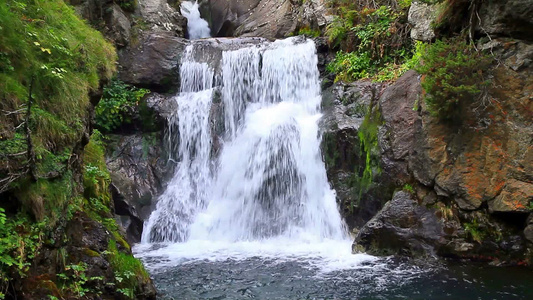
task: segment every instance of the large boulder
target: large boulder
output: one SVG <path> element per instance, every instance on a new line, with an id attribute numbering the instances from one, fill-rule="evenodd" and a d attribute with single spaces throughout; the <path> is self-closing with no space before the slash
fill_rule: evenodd
<path id="1" fill-rule="evenodd" d="M 501 63 L 492 70 L 493 84 L 486 92 L 486 97 L 469 100 L 461 112 L 461 121 L 452 124 L 441 121 L 430 115 L 424 102 L 419 77 L 415 72 L 407 72 L 395 83 L 386 89 L 379 101 L 381 114 L 384 124 L 380 129 L 379 142 L 383 172 L 389 175 L 390 184 L 412 191 L 412 201 L 406 201 L 404 195 L 393 201 L 375 218 L 381 222 L 395 214 L 403 214 L 407 220 L 430 217 L 425 215 L 426 211 L 417 208 L 439 207 L 436 213 L 447 217 L 439 221 L 445 230 L 445 243 L 429 240 L 420 231 L 423 224 L 414 222 L 381 225 L 371 221 L 356 241 L 366 249 L 373 248 L 373 252 L 378 253 L 380 249 L 395 253 L 403 246 L 407 252 L 446 256 L 491 259 L 495 252 L 498 258 L 516 262 L 525 257 L 525 241 L 531 238 L 532 227 L 526 222 L 533 196 L 532 160 L 533 126 L 531 119 L 531 108 L 532 65 L 533 53 L 530 44 L 498 37 L 485 45 L 478 45 L 482 49 L 490 49 Z M 390 232 L 396 232 L 393 239 Z"/>
<path id="2" fill-rule="evenodd" d="M 130 43 L 131 33 L 131 24 L 128 18 L 121 8 L 117 4 L 113 4 L 109 9 L 109 10 L 106 14 L 106 22 L 113 30 L 109 31 L 107 35 L 114 43 L 118 47 L 122 47 L 126 46 Z"/>
<path id="3" fill-rule="evenodd" d="M 438 6 L 420 2 L 416 1 L 413 1 L 409 9 L 408 16 L 408 21 L 412 26 L 410 34 L 412 39 L 426 42 L 429 42 L 435 38 L 435 33 L 432 27 L 432 24 L 436 18 L 437 10 Z"/>
<path id="4" fill-rule="evenodd" d="M 384 255 L 401 254 L 411 256 L 418 256 L 423 255 L 436 256 L 436 251 L 435 246 L 445 242 L 444 235 L 444 227 L 442 222 L 436 215 L 434 209 L 429 209 L 423 206 L 419 206 L 410 193 L 404 191 L 400 191 L 395 194 L 391 201 L 387 202 L 381 211 L 364 226 L 359 232 L 355 239 L 353 247 L 354 251 L 363 250 L 370 254 L 377 255 Z"/>
<path id="5" fill-rule="evenodd" d="M 119 52 L 119 78 L 127 83 L 142 87 L 150 88 L 159 91 L 177 90 L 179 86 L 179 62 L 184 49 L 189 42 L 185 39 L 174 36 L 172 32 L 155 32 L 142 37 L 137 46 L 126 48 Z"/>

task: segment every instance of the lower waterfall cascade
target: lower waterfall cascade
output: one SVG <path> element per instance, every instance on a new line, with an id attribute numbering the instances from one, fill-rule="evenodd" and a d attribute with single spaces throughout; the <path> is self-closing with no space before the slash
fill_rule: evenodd
<path id="1" fill-rule="evenodd" d="M 169 137 L 173 158 L 177 163 L 175 174 L 146 224 L 142 242 L 184 242 L 192 240 L 252 241 L 283 237 L 290 239 L 324 239 L 347 240 L 348 236 L 336 206 L 334 191 L 329 187 L 320 153 L 318 125 L 321 98 L 314 42 L 293 38 L 260 45 L 253 45 L 235 50 L 223 52 L 221 64 L 221 96 L 224 109 L 224 122 L 226 131 L 220 156 L 212 161 L 210 155 L 212 146 L 209 118 L 215 72 L 207 63 L 194 61 L 194 43 L 188 46 L 182 59 L 180 92 L 175 98 L 178 109 L 169 119 Z"/>

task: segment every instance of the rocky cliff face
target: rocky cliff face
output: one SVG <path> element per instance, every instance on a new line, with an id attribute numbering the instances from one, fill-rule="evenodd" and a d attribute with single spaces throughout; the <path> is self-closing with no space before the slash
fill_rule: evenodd
<path id="1" fill-rule="evenodd" d="M 419 75 L 410 71 L 385 90 L 378 103 L 383 123 L 379 135 L 380 158 L 383 171 L 398 179 L 396 186 L 410 192 L 398 192 L 372 220 L 365 225 L 355 240 L 354 250 L 363 249 L 371 253 L 403 253 L 511 262 L 518 263 L 531 258 L 531 226 L 529 222 L 533 197 L 533 182 L 531 177 L 533 133 L 531 97 L 532 91 L 533 57 L 529 40 L 516 39 L 526 36 L 530 29 L 526 20 L 517 14 L 514 18 L 500 18 L 495 12 L 512 16 L 507 6 L 494 1 L 481 5 L 479 30 L 491 38 L 484 43 L 480 40 L 478 48 L 490 49 L 495 61 L 491 71 L 492 83 L 482 101 L 472 101 L 461 113 L 462 122 L 452 124 L 438 121 L 428 113 L 423 98 Z M 514 6 L 524 5 L 521 1 L 513 1 L 507 5 Z"/>
<path id="2" fill-rule="evenodd" d="M 474 35 L 478 36 L 477 47 L 491 53 L 493 60 L 490 74 L 492 82 L 482 100 L 472 99 L 461 112 L 461 122 L 441 122 L 430 114 L 424 102 L 425 93 L 420 84 L 421 76 L 412 70 L 392 84 L 374 84 L 364 81 L 349 83 L 336 83 L 324 90 L 323 151 L 330 181 L 336 190 L 341 209 L 349 226 L 359 232 L 354 243 L 354 251 L 364 251 L 374 254 L 403 254 L 411 256 L 449 257 L 520 264 L 531 259 L 532 248 L 531 205 L 533 194 L 531 173 L 532 117 L 531 94 L 532 57 L 529 20 L 519 12 L 527 14 L 526 1 L 492 1 L 479 5 L 475 13 L 479 18 L 472 29 Z M 413 1 L 409 13 L 409 20 L 412 24 L 411 38 L 427 42 L 446 34 L 429 25 L 437 19 L 438 7 Z M 364 180 L 364 171 L 370 171 L 371 183 Z"/>

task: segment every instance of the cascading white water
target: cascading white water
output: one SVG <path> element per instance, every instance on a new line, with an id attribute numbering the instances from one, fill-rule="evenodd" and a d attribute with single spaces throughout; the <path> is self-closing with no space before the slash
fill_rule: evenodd
<path id="1" fill-rule="evenodd" d="M 223 53 L 222 67 L 223 81 L 222 97 L 229 136 L 221 154 L 210 203 L 206 211 L 200 214 L 191 229 L 191 238 L 237 241 L 242 240 L 257 240 L 283 236 L 296 239 L 304 235 L 319 238 L 344 238 L 345 232 L 336 206 L 334 193 L 329 187 L 319 149 L 318 121 L 321 116 L 319 110 L 321 99 L 316 56 L 313 42 L 309 41 L 294 45 L 293 39 L 275 42 L 263 49 L 251 47 Z"/>
<path id="2" fill-rule="evenodd" d="M 213 75 L 213 70 L 205 63 L 198 63 L 193 60 L 193 46 L 189 44 L 185 51 L 180 71 L 181 77 L 180 93 L 172 99 L 177 103 L 177 111 L 168 119 L 169 127 L 168 135 L 170 147 L 171 159 L 178 162 L 175 173 L 166 190 L 159 200 L 156 209 L 151 215 L 143 231 L 142 241 L 185 241 L 188 236 L 188 228 L 197 210 L 203 209 L 206 204 L 209 187 L 211 182 L 210 165 L 211 136 L 209 126 L 209 114 L 211 106 Z"/>
<path id="3" fill-rule="evenodd" d="M 210 32 L 209 25 L 207 21 L 201 18 L 199 10 L 199 5 L 197 1 L 194 2 L 190 1 L 183 1 L 180 6 L 180 10 L 182 15 L 187 18 L 188 23 L 187 24 L 189 39 L 197 39 L 206 38 L 210 37 Z"/>
<path id="4" fill-rule="evenodd" d="M 223 52 L 218 71 L 222 104 L 226 132 L 219 156 L 210 163 L 210 129 L 208 120 L 213 72 L 208 65 L 194 60 L 201 52 L 213 58 L 203 47 L 210 41 L 196 42 L 189 46 L 183 58 L 180 72 L 182 85 L 180 94 L 175 98 L 178 104 L 177 114 L 169 119 L 170 132 L 179 137 L 179 146 L 174 149 L 178 163 L 177 171 L 146 225 L 143 234 L 143 244 L 136 247 L 137 254 L 146 257 L 163 255 L 167 258 L 160 262 L 167 266 L 169 259 L 220 259 L 252 256 L 313 258 L 313 265 L 322 260 L 325 267 L 331 269 L 352 267 L 374 258 L 366 255 L 351 255 L 350 246 L 351 242 L 337 208 L 334 191 L 330 188 L 320 153 L 320 138 L 318 126 L 321 99 L 315 47 L 313 41 L 294 38 L 257 45 L 243 45 L 241 49 Z M 173 242 L 162 248 L 151 248 L 150 242 Z"/>

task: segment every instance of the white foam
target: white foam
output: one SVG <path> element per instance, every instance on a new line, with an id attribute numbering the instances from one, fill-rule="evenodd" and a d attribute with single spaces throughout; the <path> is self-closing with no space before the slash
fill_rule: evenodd
<path id="1" fill-rule="evenodd" d="M 187 27 L 189 36 L 189 39 L 197 39 L 206 38 L 210 37 L 210 32 L 209 25 L 207 21 L 201 18 L 199 10 L 199 5 L 197 1 L 194 2 L 190 1 L 185 1 L 181 3 L 180 10 L 182 15 L 188 19 Z"/>
<path id="2" fill-rule="evenodd" d="M 297 241 L 281 238 L 272 238 L 274 239 L 235 242 L 203 240 L 190 240 L 186 243 L 172 243 L 164 245 L 139 244 L 134 247 L 134 252 L 136 256 L 142 259 L 147 263 L 147 267 L 153 272 L 182 264 L 191 263 L 201 261 L 220 262 L 228 260 L 244 260 L 258 257 L 266 261 L 272 260 L 276 263 L 291 261 L 301 262 L 305 266 L 316 269 L 318 273 L 329 273 L 335 271 L 362 268 L 371 268 L 363 263 L 375 262 L 378 258 L 364 254 L 354 254 L 350 253 L 351 245 L 350 241 L 343 241 L 326 239 L 319 241 L 312 239 L 305 241 L 301 239 Z"/>

